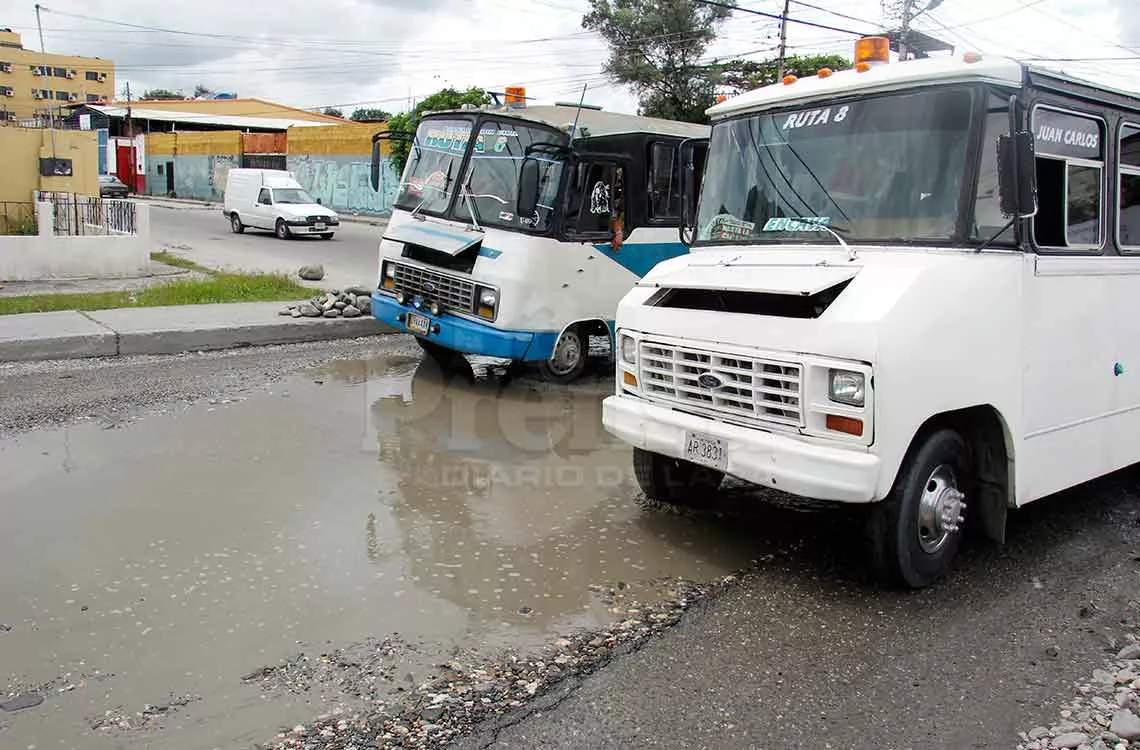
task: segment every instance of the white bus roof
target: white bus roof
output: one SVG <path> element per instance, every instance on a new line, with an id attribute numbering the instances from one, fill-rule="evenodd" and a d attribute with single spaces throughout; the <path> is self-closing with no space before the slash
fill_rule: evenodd
<path id="1" fill-rule="evenodd" d="M 585 137 L 592 137 L 639 133 L 668 135 L 683 138 L 701 138 L 709 136 L 710 126 L 598 110 L 594 108 L 582 108 L 578 120 L 579 131 L 585 128 Z M 539 105 L 516 109 L 500 108 L 490 108 L 466 110 L 448 110 L 453 114 L 498 114 L 543 123 L 566 131 L 574 122 L 579 109 L 575 106 L 553 105 Z M 432 115 L 444 114 L 436 110 Z"/>
<path id="2" fill-rule="evenodd" d="M 1021 63 L 1008 58 L 983 56 L 978 62 L 965 63 L 960 55 L 949 58 L 930 58 L 899 63 L 895 62 L 876 65 L 861 73 L 853 69 L 836 72 L 827 77 L 806 76 L 788 85 L 777 83 L 747 92 L 725 101 L 709 109 L 708 114 L 715 119 L 780 104 L 867 92 L 911 88 L 921 85 L 957 82 L 986 82 L 1020 86 L 1024 79 L 1024 69 Z"/>

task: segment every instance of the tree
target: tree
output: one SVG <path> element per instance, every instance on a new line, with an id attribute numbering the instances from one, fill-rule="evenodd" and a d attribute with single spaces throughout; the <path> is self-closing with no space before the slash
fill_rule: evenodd
<path id="1" fill-rule="evenodd" d="M 186 98 L 182 92 L 177 92 L 166 89 L 157 88 L 144 91 L 140 98 L 143 100 L 181 100 Z"/>
<path id="2" fill-rule="evenodd" d="M 205 85 L 199 83 L 195 86 L 193 94 L 194 98 L 199 98 L 212 96 L 215 92 Z"/>
<path id="3" fill-rule="evenodd" d="M 712 66 L 720 85 L 733 89 L 738 93 L 778 82 L 778 60 L 772 59 L 763 61 L 734 60 Z M 784 64 L 785 73 L 801 77 L 813 76 L 822 68 L 828 68 L 834 71 L 846 70 L 852 68 L 852 63 L 841 55 L 796 56 L 785 57 Z"/>
<path id="4" fill-rule="evenodd" d="M 426 112 L 444 110 L 457 109 L 466 104 L 480 106 L 491 103 L 490 96 L 483 89 L 475 87 L 462 91 L 449 87 L 439 91 L 421 100 L 411 112 L 405 112 L 394 115 L 388 121 L 389 132 L 404 132 L 413 133 L 418 126 L 421 116 Z M 391 145 L 391 159 L 398 174 L 402 174 L 410 151 L 410 144 L 405 141 L 392 140 Z"/>
<path id="5" fill-rule="evenodd" d="M 615 80 L 633 87 L 640 97 L 640 112 L 644 115 L 693 122 L 707 122 L 704 111 L 715 102 L 714 86 L 707 67 L 699 62 L 707 47 L 715 38 L 717 25 L 730 15 L 730 8 L 687 0 L 590 0 L 591 10 L 582 19 L 583 28 L 598 32 L 606 41 L 611 51 L 603 69 Z"/>
<path id="6" fill-rule="evenodd" d="M 344 114 L 342 110 L 337 108 L 330 107 L 326 107 L 321 113 L 328 116 L 337 117 L 342 119 L 344 118 Z"/>
<path id="7" fill-rule="evenodd" d="M 359 122 L 384 122 L 389 120 L 393 115 L 379 108 L 358 108 L 352 112 L 349 119 Z"/>

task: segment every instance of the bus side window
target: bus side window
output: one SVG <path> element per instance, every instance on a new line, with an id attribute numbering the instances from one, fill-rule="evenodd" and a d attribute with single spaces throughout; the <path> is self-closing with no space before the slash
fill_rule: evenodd
<path id="1" fill-rule="evenodd" d="M 680 197 L 679 193 L 680 175 L 676 162 L 677 148 L 674 144 L 656 142 L 651 145 L 649 182 L 650 200 L 650 218 L 655 219 L 677 219 L 680 215 Z"/>
<path id="2" fill-rule="evenodd" d="M 611 220 L 619 207 L 621 195 L 621 187 L 618 183 L 620 169 L 613 164 L 601 163 L 579 164 L 571 206 L 577 205 L 577 216 L 574 224 L 577 235 L 610 235 Z"/>
<path id="3" fill-rule="evenodd" d="M 1039 106 L 1033 112 L 1033 129 L 1035 137 L 1037 183 L 1039 207 L 1033 222 L 1033 235 L 1038 247 L 1053 249 L 1072 249 L 1098 253 L 1103 243 L 1104 198 L 1103 193 L 1104 167 L 1103 129 L 1101 121 L 1092 117 Z"/>

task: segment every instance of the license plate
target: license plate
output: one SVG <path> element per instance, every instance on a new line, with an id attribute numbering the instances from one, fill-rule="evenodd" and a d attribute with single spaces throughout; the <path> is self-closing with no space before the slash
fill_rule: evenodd
<path id="1" fill-rule="evenodd" d="M 426 317 L 417 313 L 409 312 L 407 318 L 407 328 L 412 333 L 427 335 L 429 328 L 429 319 Z"/>
<path id="2" fill-rule="evenodd" d="M 727 463 L 727 446 L 723 440 L 698 433 L 686 433 L 685 458 L 691 462 L 723 470 Z"/>
<path id="3" fill-rule="evenodd" d="M 315 223 L 314 226 L 314 230 L 317 231 L 322 231 L 326 229 L 326 225 L 323 223 Z"/>

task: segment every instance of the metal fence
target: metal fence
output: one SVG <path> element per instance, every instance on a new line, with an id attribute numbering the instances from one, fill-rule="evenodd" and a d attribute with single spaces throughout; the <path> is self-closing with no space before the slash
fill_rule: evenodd
<path id="1" fill-rule="evenodd" d="M 0 235 L 36 235 L 38 228 L 35 211 L 35 204 L 28 202 L 0 202 Z"/>
<path id="2" fill-rule="evenodd" d="M 67 193 L 37 192 L 37 200 L 51 202 L 53 207 L 54 223 L 54 234 L 72 236 L 125 234 L 132 235 L 137 233 L 137 204 L 127 200 L 97 198 Z"/>

